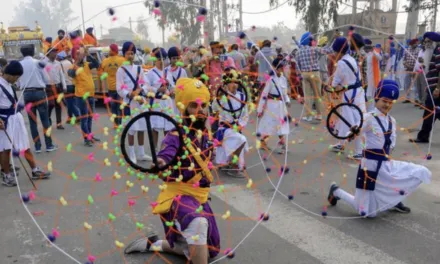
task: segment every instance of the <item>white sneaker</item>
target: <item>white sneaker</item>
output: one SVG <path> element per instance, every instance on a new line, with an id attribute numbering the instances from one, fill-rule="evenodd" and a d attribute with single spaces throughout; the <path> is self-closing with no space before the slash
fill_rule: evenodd
<path id="1" fill-rule="evenodd" d="M 322 121 L 322 115 L 316 115 L 315 118 L 316 120 L 321 121 Z"/>
<path id="2" fill-rule="evenodd" d="M 355 154 L 353 155 L 348 155 L 347 157 L 350 159 L 356 160 L 360 160 L 364 157 L 363 156 L 362 154 Z"/>
<path id="3" fill-rule="evenodd" d="M 145 155 L 138 156 L 138 160 L 141 161 L 152 161 L 152 157 L 148 155 L 144 154 Z"/>
<path id="4" fill-rule="evenodd" d="M 136 155 L 130 154 L 132 155 L 129 155 L 130 160 L 135 164 L 137 164 L 137 160 Z"/>
<path id="5" fill-rule="evenodd" d="M 302 118 L 303 121 L 311 122 L 313 119 L 312 117 L 308 117 L 305 116 L 303 117 Z"/>
<path id="6" fill-rule="evenodd" d="M 337 153 L 345 151 L 344 150 L 344 146 L 337 144 L 335 145 L 331 145 L 331 149 L 333 152 L 337 152 Z"/>

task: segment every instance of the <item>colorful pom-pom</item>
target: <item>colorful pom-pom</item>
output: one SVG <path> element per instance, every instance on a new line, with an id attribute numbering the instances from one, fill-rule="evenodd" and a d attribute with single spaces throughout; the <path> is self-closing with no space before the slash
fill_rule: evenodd
<path id="1" fill-rule="evenodd" d="M 113 8 L 109 8 L 108 10 L 108 14 L 111 16 L 114 16 L 115 12 Z"/>
<path id="2" fill-rule="evenodd" d="M 245 39 L 246 38 L 246 34 L 243 32 L 239 32 L 238 37 L 240 39 Z"/>

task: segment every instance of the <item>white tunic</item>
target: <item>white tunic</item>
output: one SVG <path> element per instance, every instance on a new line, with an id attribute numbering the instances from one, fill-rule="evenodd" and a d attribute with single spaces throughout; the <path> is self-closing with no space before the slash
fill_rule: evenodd
<path id="1" fill-rule="evenodd" d="M 259 119 L 257 132 L 264 136 L 276 135 L 280 136 L 289 134 L 289 120 L 287 119 L 288 115 L 287 109 L 284 103 L 289 103 L 290 99 L 287 93 L 288 88 L 287 79 L 283 76 L 272 76 L 266 83 L 266 84 L 261 95 L 261 98 L 258 105 L 257 113 L 263 113 L 263 116 Z M 279 99 L 275 100 L 267 98 L 270 95 L 280 95 L 284 100 Z"/>
<path id="2" fill-rule="evenodd" d="M 240 101 L 230 98 L 231 108 L 227 102 L 220 100 L 220 106 L 216 99 L 212 106 L 214 112 L 219 112 L 219 122 L 224 122 L 230 124 L 236 123 L 236 125 L 243 128 L 247 125 L 249 118 L 249 113 L 244 94 L 237 91 L 234 96 L 234 97 L 239 99 Z M 245 145 L 239 156 L 239 167 L 241 170 L 244 166 L 244 154 L 248 152 L 249 148 L 246 137 L 242 134 L 232 128 L 225 127 L 224 130 L 222 145 L 216 148 L 216 163 L 222 165 L 228 164 L 231 160 L 231 156 L 241 145 L 245 144 Z M 233 113 L 226 111 L 222 108 L 233 111 L 241 108 L 242 104 L 246 104 L 240 111 Z"/>
<path id="3" fill-rule="evenodd" d="M 382 56 L 378 53 L 375 51 L 373 51 L 368 53 L 366 58 L 367 66 L 367 85 L 368 83 L 366 94 L 367 98 L 369 99 L 374 97 L 375 91 L 377 87 L 375 87 L 374 75 L 373 66 L 373 55 L 377 60 L 379 64 L 382 59 Z"/>
<path id="4" fill-rule="evenodd" d="M 116 90 L 118 94 L 123 100 L 123 102 L 129 104 L 130 110 L 139 109 L 141 113 L 142 105 L 135 100 L 131 100 L 128 96 L 134 90 L 136 86 L 131 79 L 129 75 L 130 74 L 135 81 L 137 78 L 138 68 L 140 68 L 139 78 L 138 82 L 140 86 L 143 90 L 146 95 L 148 92 L 147 86 L 145 85 L 146 81 L 143 73 L 143 69 L 138 65 L 125 65 L 120 67 L 117 71 L 116 76 Z M 145 119 L 140 119 L 131 126 L 130 129 L 132 131 L 145 131 L 147 128 Z M 121 68 L 124 68 L 130 73 L 128 75 L 125 70 Z M 145 98 L 144 103 L 148 102 Z M 140 80 L 143 80 L 143 84 Z"/>
<path id="5" fill-rule="evenodd" d="M 385 79 L 395 80 L 394 79 L 395 70 L 394 72 L 394 66 L 396 62 L 396 54 L 393 54 L 388 60 L 385 69 L 385 74 L 388 76 L 385 76 Z"/>
<path id="6" fill-rule="evenodd" d="M 408 162 L 398 161 L 390 159 L 389 161 L 383 161 L 377 177 L 374 191 L 360 189 L 356 189 L 355 198 L 355 203 L 360 214 L 364 212 L 369 216 L 374 217 L 376 213 L 390 209 L 400 202 L 404 200 L 406 196 L 413 192 L 422 182 L 429 183 L 432 175 L 430 171 L 424 166 Z M 385 141 L 382 129 L 379 124 L 373 116 L 373 113 L 377 115 L 386 130 L 388 129 L 389 117 L 382 114 L 376 107 L 374 111 L 365 115 L 365 122 L 362 131 L 362 135 L 365 139 L 365 149 L 383 149 Z M 361 162 L 361 168 L 366 168 L 370 171 L 375 171 L 378 163 L 378 161 L 363 158 Z M 396 123 L 395 119 L 391 117 L 392 127 L 391 142 L 391 149 L 393 149 L 396 143 Z M 405 195 L 401 195 L 400 191 L 403 191 Z"/>
<path id="7" fill-rule="evenodd" d="M 359 80 L 361 80 L 361 75 L 359 71 L 359 68 L 355 60 L 350 55 L 346 54 L 338 62 L 336 72 L 335 70 L 332 86 L 335 87 L 339 85 L 344 87 L 350 85 L 356 84 L 356 76 L 346 63 L 342 60 L 348 61 L 358 76 Z M 351 103 L 359 107 L 363 114 L 366 112 L 365 97 L 364 89 L 360 86 L 360 87 L 353 89 L 345 91 L 343 96 L 343 100 L 346 104 L 347 102 L 352 101 Z M 350 124 L 355 125 L 360 123 L 361 115 L 351 107 L 343 106 L 341 110 L 341 114 Z M 350 128 L 346 124 L 341 121 L 339 121 L 336 125 L 338 131 L 340 136 L 346 136 L 350 132 Z"/>
<path id="8" fill-rule="evenodd" d="M 14 145 L 14 149 L 18 151 L 23 151 L 29 149 L 30 147 L 28 135 L 25 124 L 24 119 L 21 113 L 17 112 L 16 114 L 9 116 L 6 131 Z M 11 150 L 12 146 L 4 130 L 0 130 L 0 152 L 6 150 Z M 0 109 L 6 109 L 10 108 L 13 104 L 8 98 L 1 88 L 0 91 Z M 8 82 L 1 77 L 0 78 L 0 83 L 9 93 L 14 98 L 14 93 L 12 88 Z M 1 116 L 5 117 L 4 115 Z"/>
<path id="9" fill-rule="evenodd" d="M 149 87 L 149 91 L 156 94 L 159 88 L 164 84 L 162 79 L 166 79 L 165 73 L 156 67 L 152 68 L 146 75 L 146 80 Z M 160 99 L 156 99 L 153 101 L 161 106 L 157 109 L 152 109 L 155 111 L 160 111 L 165 113 L 171 115 L 175 114 L 175 105 L 170 97 L 164 100 Z M 170 131 L 176 127 L 170 122 L 161 117 L 153 116 L 151 119 L 152 128 L 157 129 L 164 129 L 164 131 Z"/>
<path id="10" fill-rule="evenodd" d="M 186 70 L 180 67 L 175 67 L 177 68 L 173 70 L 171 66 L 168 66 L 165 71 L 167 75 L 166 78 L 169 84 L 169 89 L 170 93 L 174 93 L 176 88 L 176 83 L 178 79 L 183 78 L 187 78 L 187 74 Z M 172 99 L 172 106 L 175 113 L 176 114 L 180 114 L 180 111 L 178 110 L 174 99 Z"/>

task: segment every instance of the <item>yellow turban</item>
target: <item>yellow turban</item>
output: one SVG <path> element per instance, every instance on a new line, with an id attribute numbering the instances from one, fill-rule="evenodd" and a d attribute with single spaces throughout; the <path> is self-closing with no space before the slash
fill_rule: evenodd
<path id="1" fill-rule="evenodd" d="M 318 46 L 322 46 L 326 44 L 328 41 L 328 40 L 327 36 L 325 36 L 321 37 L 318 41 Z"/>
<path id="2" fill-rule="evenodd" d="M 148 54 L 152 51 L 147 47 L 144 47 L 144 52 Z"/>
<path id="3" fill-rule="evenodd" d="M 177 107 L 182 114 L 191 102 L 210 103 L 210 93 L 208 89 L 200 80 L 191 78 L 179 78 L 176 84 L 175 96 L 175 100 Z"/>

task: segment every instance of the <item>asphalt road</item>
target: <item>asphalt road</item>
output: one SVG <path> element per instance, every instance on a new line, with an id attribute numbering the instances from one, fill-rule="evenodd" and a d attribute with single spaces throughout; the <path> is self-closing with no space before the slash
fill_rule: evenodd
<path id="1" fill-rule="evenodd" d="M 408 142 L 408 138 L 415 135 L 399 128 L 418 128 L 421 120 L 422 111 L 410 105 L 398 103 L 392 112 L 399 125 L 397 148 L 393 158 L 425 164 L 433 171 L 433 180 L 430 185 L 422 186 L 404 202 L 413 210 L 408 216 L 386 211 L 374 219 L 360 219 L 352 209 L 342 203 L 333 208 L 325 208 L 329 182 L 336 181 L 347 190 L 354 192 L 357 163 L 328 151 L 328 146 L 336 141 L 329 136 L 322 124 L 300 124 L 292 127 L 292 132 L 289 137 L 289 152 L 286 156 L 273 153 L 266 158 L 265 166 L 272 168 L 268 179 L 255 147 L 254 124 L 250 124 L 246 131 L 252 149 L 246 157 L 248 177 L 252 178 L 254 184 L 252 189 L 246 188 L 247 179 L 234 179 L 218 172 L 214 173 L 217 181 L 211 192 L 213 209 L 221 232 L 222 250 L 235 247 L 240 243 L 233 259 L 222 259 L 217 263 L 323 263 L 327 264 L 346 263 L 415 263 L 434 264 L 440 261 L 440 171 L 440 134 L 434 135 L 431 152 L 434 158 L 430 161 L 425 160 L 427 145 L 416 145 Z M 150 204 L 157 196 L 159 181 L 152 183 L 148 180 L 137 181 L 136 175 L 129 175 L 124 167 L 117 166 L 118 160 L 113 153 L 113 130 L 103 108 L 99 108 L 100 118 L 94 128 L 97 136 L 108 142 L 109 150 L 104 150 L 102 145 L 89 148 L 82 145 L 79 126 L 66 125 L 65 131 L 54 130 L 53 135 L 60 148 L 57 152 L 36 154 L 39 165 L 45 168 L 50 160 L 54 169 L 52 179 L 39 182 L 35 200 L 27 204 L 29 211 L 45 234 L 51 233 L 56 227 L 60 234 L 55 244 L 78 261 L 73 261 L 45 242 L 43 236 L 22 205 L 16 188 L 1 187 L 0 256 L 1 264 L 18 263 L 44 264 L 55 263 L 86 263 L 88 255 L 97 256 L 95 263 L 115 264 L 120 263 L 187 263 L 183 258 L 161 254 L 144 254 L 126 257 L 115 245 L 115 239 L 126 244 L 148 230 L 155 230 L 163 237 L 162 226 L 158 217 L 151 215 Z M 279 185 L 279 192 L 274 196 L 275 187 L 280 181 L 277 170 L 286 158 L 290 170 Z M 21 168 L 19 179 L 21 191 L 27 194 L 32 188 Z M 267 210 L 270 203 L 269 219 L 256 226 L 260 215 Z M 302 107 L 296 103 L 290 110 L 293 117 L 299 118 Z M 231 217 L 224 221 L 221 216 L 229 209 Z M 147 194 L 142 193 L 140 185 L 151 187 Z M 123 177 L 119 180 L 112 178 L 116 170 Z M 115 214 L 115 221 L 108 222 L 108 213 Z M 136 230 L 136 221 L 144 225 L 142 231 Z M 59 201 L 60 195 L 68 202 L 63 207 Z M 127 200 L 135 200 L 136 204 L 129 208 Z M 104 126 L 109 126 L 109 136 L 104 135 Z M 133 188 L 126 188 L 127 179 L 133 183 Z M 92 226 L 91 230 L 84 229 L 84 221 Z M 94 180 L 98 172 L 103 180 L 99 182 Z M 70 142 L 73 146 L 70 153 L 65 148 Z M 109 158 L 111 165 L 106 167 L 103 160 Z M 73 180 L 70 174 L 74 171 L 79 179 Z M 324 209 L 329 215 L 325 218 L 320 215 Z M 88 195 L 93 197 L 93 204 L 88 203 Z M 286 199 L 288 194 L 295 195 L 293 200 Z M 224 192 L 218 190 L 219 185 L 224 185 Z M 117 195 L 111 196 L 112 189 L 118 191 Z M 94 161 L 88 160 L 92 152 Z"/>

